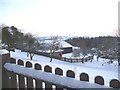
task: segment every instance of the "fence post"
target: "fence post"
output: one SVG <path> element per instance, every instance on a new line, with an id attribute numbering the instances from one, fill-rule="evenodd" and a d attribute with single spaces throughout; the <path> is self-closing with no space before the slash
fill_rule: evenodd
<path id="1" fill-rule="evenodd" d="M 0 54 L 2 57 L 2 61 L 1 59 L 2 63 L 2 88 L 10 88 L 10 82 L 9 75 L 10 73 L 4 68 L 4 64 L 9 62 L 10 58 L 10 54 L 8 53 L 4 53 L 6 54 Z M 7 50 L 6 49 L 6 51 L 7 51 Z"/>
<path id="2" fill-rule="evenodd" d="M 73 60 L 71 57 L 71 64 Z"/>
<path id="3" fill-rule="evenodd" d="M 88 57 L 86 57 L 85 60 L 87 62 Z"/>

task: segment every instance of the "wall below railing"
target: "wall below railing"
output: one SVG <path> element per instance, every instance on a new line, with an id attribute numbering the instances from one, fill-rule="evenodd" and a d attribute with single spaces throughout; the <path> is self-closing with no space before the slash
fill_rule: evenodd
<path id="1" fill-rule="evenodd" d="M 5 80 L 9 81 L 7 83 L 9 83 L 10 80 L 11 85 L 7 84 L 8 85 L 7 87 L 23 87 L 21 88 L 25 87 L 26 89 L 26 83 L 28 84 L 27 87 L 28 88 L 34 87 L 33 82 L 36 82 L 35 87 L 36 86 L 41 88 L 41 85 L 45 85 L 46 88 L 49 87 L 51 88 L 51 82 L 46 81 L 42 80 L 42 84 L 41 83 L 41 80 L 38 80 L 36 81 L 36 78 L 25 76 L 25 75 L 14 72 L 13 73 L 11 72 L 6 71 L 6 69 L 4 69 L 4 72 L 7 72 L 3 74 L 7 74 L 2 78 L 4 78 L 6 79 L 2 79 Z M 23 67 L 39 71 L 43 71 L 42 68 L 44 68 L 44 72 L 51 73 L 52 73 L 52 67 L 48 65 L 46 65 L 43 67 L 38 63 L 33 64 L 32 61 L 26 61 L 26 62 L 25 64 L 24 60 L 17 60 L 13 58 L 10 58 L 9 55 L 5 55 L 4 54 L 3 59 L 5 62 L 2 64 L 9 63 L 9 62 L 15 65 L 16 64 Z M 103 77 L 101 76 L 96 76 L 94 79 L 94 83 L 96 84 L 103 85 L 100 87 L 104 87 L 104 83 L 105 85 L 104 81 L 105 81 Z M 115 88 L 120 88 L 120 81 L 116 79 L 112 79 L 109 83 L 109 86 Z M 89 75 L 86 73 L 82 73 L 78 76 L 80 76 L 80 80 L 77 81 L 84 81 L 88 83 L 89 81 Z M 75 74 L 77 74 L 72 70 L 67 70 L 66 73 L 66 77 L 73 78 L 73 79 L 75 78 Z M 56 67 L 58 68 L 55 68 L 55 74 L 61 76 L 63 76 L 63 71 L 60 67 Z M 62 87 L 62 89 L 65 88 L 70 88 L 63 85 L 56 85 L 56 87 Z M 6 86 L 6 82 L 2 83 L 5 85 L 3 85 L 4 87 L 2 88 L 6 88 Z M 56 84 L 52 82 L 52 87 Z M 18 83 L 15 82 L 17 82 L 16 79 L 18 79 Z M 12 83 L 14 82 L 17 84 Z M 18 84 L 20 85 L 15 85 Z M 33 67 L 34 65 L 34 69 Z M 6 78 L 4 77 L 8 77 Z M 46 83 L 48 84 L 46 84 L 44 83 Z M 23 82 L 24 81 L 26 82 Z"/>

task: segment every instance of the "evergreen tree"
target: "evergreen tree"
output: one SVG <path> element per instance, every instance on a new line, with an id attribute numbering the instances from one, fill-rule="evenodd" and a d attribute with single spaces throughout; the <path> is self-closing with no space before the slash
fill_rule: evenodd
<path id="1" fill-rule="evenodd" d="M 6 26 L 2 28 L 2 43 L 6 45 L 7 45 L 8 48 L 7 48 L 9 51 L 10 53 L 10 49 L 14 47 L 14 41 L 12 35 L 9 30 L 9 28 L 10 27 Z"/>

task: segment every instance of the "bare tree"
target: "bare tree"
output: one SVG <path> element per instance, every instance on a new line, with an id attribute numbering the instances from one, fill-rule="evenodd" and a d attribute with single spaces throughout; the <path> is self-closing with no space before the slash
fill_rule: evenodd
<path id="1" fill-rule="evenodd" d="M 40 45 L 38 41 L 36 41 L 38 40 L 34 38 L 32 34 L 28 33 L 24 36 L 24 47 L 26 48 L 24 48 L 27 52 L 27 58 L 30 54 L 30 57 L 31 61 L 34 55 L 34 53 L 32 53 L 39 49 Z"/>
<path id="2" fill-rule="evenodd" d="M 80 54 L 81 52 L 80 56 L 82 57 L 82 63 L 84 63 L 84 59 L 86 55 L 87 57 L 88 53 L 88 49 L 84 40 L 80 40 L 82 41 L 79 43 L 82 43 L 78 45 L 80 48 Z"/>
<path id="3" fill-rule="evenodd" d="M 50 62 L 52 62 L 52 58 L 54 58 L 52 56 L 54 55 L 55 51 L 59 49 L 61 45 L 60 43 L 61 41 L 61 37 L 57 36 L 51 36 L 48 44 L 48 48 L 50 51 Z"/>
<path id="4" fill-rule="evenodd" d="M 72 55 L 74 58 L 79 57 L 80 59 L 80 48 L 78 47 L 79 48 L 74 48 L 73 51 Z"/>
<path id="5" fill-rule="evenodd" d="M 86 56 L 87 56 L 89 52 L 88 53 L 88 48 L 81 48 L 81 51 L 80 51 L 82 55 L 81 54 L 82 59 L 82 63 L 84 63 L 84 60 Z"/>

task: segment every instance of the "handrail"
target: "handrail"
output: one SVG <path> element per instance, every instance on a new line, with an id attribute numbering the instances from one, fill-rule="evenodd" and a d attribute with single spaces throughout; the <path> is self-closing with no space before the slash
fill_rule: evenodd
<path id="1" fill-rule="evenodd" d="M 13 64 L 7 63 L 4 65 L 5 69 L 7 69 L 9 71 L 19 74 L 21 74 L 25 76 L 31 77 L 36 79 L 40 79 L 40 80 L 49 82 L 53 84 L 62 86 L 70 88 L 111 88 L 109 87 L 97 84 L 94 83 L 94 84 L 88 82 L 76 80 L 76 79 L 63 76 L 56 75 L 51 73 L 44 72 L 40 70 L 36 70 L 31 68 L 22 67 L 24 66 Z"/>

